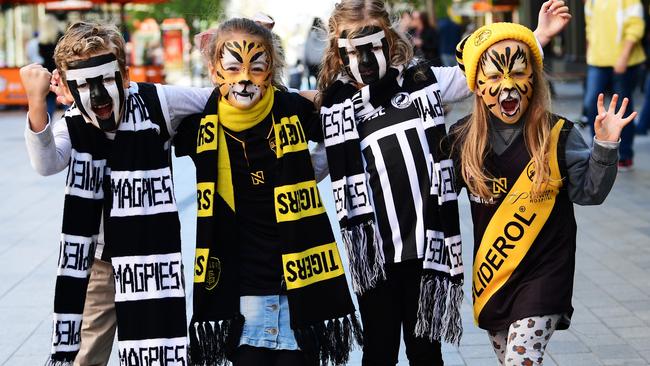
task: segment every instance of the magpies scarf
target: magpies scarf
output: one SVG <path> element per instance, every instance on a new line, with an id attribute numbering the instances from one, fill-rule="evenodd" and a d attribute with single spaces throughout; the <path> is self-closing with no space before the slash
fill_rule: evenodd
<path id="1" fill-rule="evenodd" d="M 189 330 L 191 365 L 224 365 L 238 345 L 244 320 L 239 311 L 240 298 L 238 284 L 236 212 L 230 166 L 229 154 L 222 126 L 237 132 L 251 128 L 266 118 L 272 118 L 275 134 L 270 143 L 277 155 L 279 172 L 274 192 L 277 228 L 279 232 L 285 288 L 290 310 L 290 323 L 300 347 L 312 364 L 346 364 L 354 338 L 360 343 L 360 327 L 354 313 L 354 308 L 343 271 L 343 267 L 328 219 L 317 188 L 303 127 L 286 92 L 269 90 L 253 109 L 245 112 L 238 110 L 219 100 L 218 90 L 214 91 L 207 104 L 202 117 L 190 134 L 189 146 L 176 146 L 177 155 L 190 155 L 196 165 L 198 202 L 197 236 L 193 304 L 194 311 Z"/>
<path id="2" fill-rule="evenodd" d="M 426 244 L 422 251 L 424 255 L 423 270 L 416 335 L 458 344 L 462 333 L 460 310 L 463 293 L 462 289 L 463 275 L 458 209 L 453 183 L 453 165 L 442 146 L 446 132 L 443 113 L 433 111 L 433 102 L 439 102 L 440 93 L 434 73 L 429 67 L 417 66 L 406 70 L 403 74 L 396 68 L 390 68 L 385 77 L 375 83 L 358 89 L 346 78 L 340 77 L 325 91 L 320 112 L 337 214 L 350 263 L 350 270 L 355 292 L 361 294 L 374 287 L 385 278 L 384 257 L 376 236 L 379 232 L 375 222 L 375 213 L 363 161 L 357 124 L 387 102 L 399 92 L 406 92 L 415 105 L 425 132 L 428 147 L 422 146 L 423 151 L 429 151 L 431 169 L 430 204 L 425 213 Z"/>
<path id="3" fill-rule="evenodd" d="M 117 318 L 120 365 L 138 365 L 158 363 L 169 365 L 186 365 L 186 333 L 185 295 L 182 273 L 180 227 L 174 195 L 169 156 L 169 134 L 155 86 L 148 84 L 131 84 L 125 114 L 111 143 L 100 130 L 86 122 L 74 106 L 65 114 L 72 145 L 72 150 L 66 185 L 62 236 L 56 290 L 52 354 L 48 364 L 71 365 L 79 349 L 82 317 L 89 272 L 91 266 L 103 210 L 105 248 L 110 251 L 115 277 L 115 302 Z"/>

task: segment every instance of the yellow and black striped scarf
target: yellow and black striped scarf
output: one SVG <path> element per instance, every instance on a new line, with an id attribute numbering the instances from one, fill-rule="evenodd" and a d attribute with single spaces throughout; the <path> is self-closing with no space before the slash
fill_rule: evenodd
<path id="1" fill-rule="evenodd" d="M 243 322 L 239 309 L 238 270 L 234 189 L 230 167 L 230 160 L 222 126 L 234 131 L 242 131 L 253 127 L 271 114 L 275 133 L 275 147 L 279 171 L 274 193 L 276 220 L 280 239 L 284 277 L 290 310 L 290 323 L 300 347 L 313 362 L 345 364 L 354 338 L 360 343 L 360 331 L 347 285 L 341 260 L 328 218 L 317 188 L 303 126 L 284 92 L 269 90 L 258 104 L 246 111 L 239 110 L 220 100 L 216 89 L 209 101 L 197 126 L 195 151 L 188 153 L 196 164 L 198 207 L 196 255 L 194 285 L 194 312 L 190 327 L 190 354 L 192 364 L 222 365 L 238 345 Z"/>

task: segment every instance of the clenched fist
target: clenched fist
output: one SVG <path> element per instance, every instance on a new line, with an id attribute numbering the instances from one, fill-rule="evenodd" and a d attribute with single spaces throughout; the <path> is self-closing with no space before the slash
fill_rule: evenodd
<path id="1" fill-rule="evenodd" d="M 31 103 L 43 103 L 50 90 L 50 82 L 53 75 L 45 68 L 39 64 L 31 64 L 21 68 L 20 71 L 21 80 L 27 95 L 28 101 Z"/>

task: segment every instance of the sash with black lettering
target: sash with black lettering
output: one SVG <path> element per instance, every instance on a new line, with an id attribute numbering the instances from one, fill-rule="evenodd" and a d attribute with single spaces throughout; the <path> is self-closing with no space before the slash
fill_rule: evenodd
<path id="1" fill-rule="evenodd" d="M 105 238 L 110 250 L 115 279 L 115 299 L 118 335 L 118 352 L 121 365 L 142 365 L 146 364 L 187 365 L 187 328 L 179 220 L 174 192 L 170 163 L 170 130 L 164 118 L 156 87 L 152 84 L 137 84 L 138 90 L 132 91 L 127 101 L 125 115 L 116 132 L 113 148 L 109 157 L 111 198 L 110 212 L 105 223 Z"/>
<path id="2" fill-rule="evenodd" d="M 424 64 L 414 66 L 404 70 L 391 67 L 381 80 L 358 89 L 343 75 L 325 91 L 320 112 L 335 203 L 342 235 L 348 255 L 354 290 L 359 294 L 375 287 L 377 283 L 385 278 L 383 253 L 376 236 L 379 232 L 375 222 L 376 210 L 373 205 L 363 161 L 357 123 L 386 103 L 400 91 L 406 91 L 414 103 L 425 131 L 427 146 L 422 146 L 422 151 L 428 152 L 428 162 L 431 166 L 431 184 L 423 194 L 432 203 L 423 214 L 426 237 L 423 241 L 424 248 L 418 248 L 424 255 L 417 324 L 415 330 L 417 336 L 458 344 L 462 334 L 460 311 L 463 294 L 463 268 L 457 199 L 454 187 L 453 164 L 448 151 L 442 146 L 446 136 L 444 113 L 433 113 L 434 105 L 440 105 L 440 92 L 436 78 L 431 68 Z M 395 216 L 394 221 L 399 222 L 400 218 Z"/>
<path id="3" fill-rule="evenodd" d="M 274 196 L 284 275 L 290 312 L 290 323 L 300 347 L 313 364 L 343 364 L 347 362 L 353 341 L 360 343 L 360 326 L 357 321 L 336 243 L 318 191 L 302 124 L 285 92 L 276 91 L 270 96 L 271 112 L 274 125 L 279 174 Z M 195 130 L 195 151 L 183 151 L 177 146 L 176 155 L 190 155 L 196 165 L 198 202 L 197 239 L 194 285 L 194 312 L 190 326 L 190 355 L 192 365 L 225 365 L 239 343 L 243 321 L 239 309 L 238 274 L 235 229 L 235 210 L 232 206 L 233 189 L 228 152 L 222 125 L 234 131 L 238 127 L 219 120 L 217 89 L 207 103 L 202 117 Z"/>
<path id="4" fill-rule="evenodd" d="M 106 163 L 108 148 L 108 142 L 103 132 L 94 126 L 87 123 L 75 107 L 65 113 L 65 121 L 67 125 L 72 147 L 66 182 L 62 227 L 54 302 L 53 327 L 51 354 L 47 364 L 54 365 L 71 366 L 79 350 L 81 338 L 81 324 L 87 286 L 100 227 L 108 170 Z"/>
<path id="5" fill-rule="evenodd" d="M 562 187 L 562 176 L 558 159 L 558 140 L 565 122 L 560 119 L 554 126 L 551 132 L 549 148 L 550 180 L 542 189 L 540 195 L 527 194 L 525 199 L 512 199 L 513 193 L 517 194 L 531 192 L 534 171 L 533 162 L 529 162 L 511 187 L 505 191 L 501 202 L 489 222 L 481 239 L 475 258 L 473 268 L 473 283 L 474 319 L 477 324 L 484 308 L 491 299 L 500 296 L 509 296 L 500 291 L 510 278 L 535 242 L 550 216 L 556 203 L 556 198 Z"/>

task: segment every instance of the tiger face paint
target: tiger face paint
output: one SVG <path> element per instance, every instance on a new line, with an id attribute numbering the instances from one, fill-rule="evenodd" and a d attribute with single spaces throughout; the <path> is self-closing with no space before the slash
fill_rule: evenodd
<path id="1" fill-rule="evenodd" d="M 504 122 L 510 124 L 516 123 L 523 115 L 527 109 L 533 94 L 533 73 L 532 60 L 528 46 L 521 42 L 512 40 L 506 40 L 494 44 L 483 53 L 480 60 L 477 75 L 477 90 L 481 98 L 492 114 Z"/>
<path id="2" fill-rule="evenodd" d="M 250 35 L 234 34 L 224 42 L 223 49 L 214 71 L 213 78 L 223 98 L 234 107 L 244 110 L 248 109 L 257 104 L 267 90 L 271 83 L 272 75 L 270 54 L 259 39 Z"/>
<path id="3" fill-rule="evenodd" d="M 364 27 L 351 38 L 349 38 L 350 31 L 346 30 L 342 31 L 338 40 L 339 54 L 348 75 L 359 84 L 367 85 L 380 79 L 385 75 L 389 64 L 389 51 L 388 42 L 382 29 L 376 26 Z"/>
<path id="4" fill-rule="evenodd" d="M 65 73 L 67 86 L 74 99 L 76 105 L 87 123 L 91 123 L 105 132 L 116 131 L 124 113 L 126 95 L 124 87 L 123 76 L 116 58 L 114 54 L 109 53 L 70 63 Z"/>

